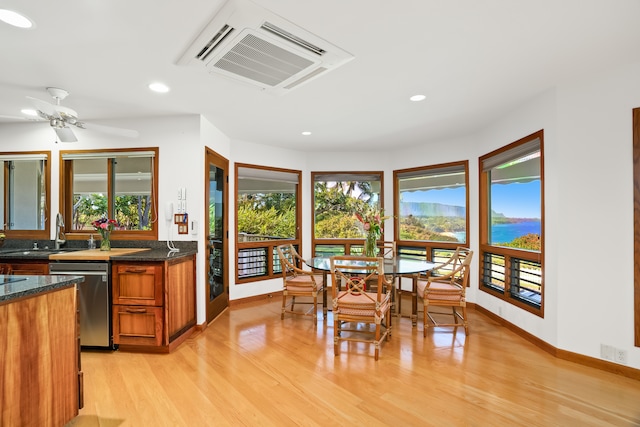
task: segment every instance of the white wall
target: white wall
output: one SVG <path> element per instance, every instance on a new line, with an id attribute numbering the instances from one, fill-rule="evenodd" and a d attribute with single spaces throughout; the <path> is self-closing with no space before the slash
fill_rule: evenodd
<path id="1" fill-rule="evenodd" d="M 556 183 L 559 187 L 558 226 L 558 275 L 556 284 L 558 291 L 558 347 L 593 357 L 600 357 L 600 343 L 627 350 L 630 367 L 640 368 L 640 349 L 633 346 L 633 296 L 634 273 L 632 124 L 632 109 L 640 106 L 640 62 L 625 67 L 593 78 L 578 78 L 561 86 L 558 91 L 558 167 Z"/>

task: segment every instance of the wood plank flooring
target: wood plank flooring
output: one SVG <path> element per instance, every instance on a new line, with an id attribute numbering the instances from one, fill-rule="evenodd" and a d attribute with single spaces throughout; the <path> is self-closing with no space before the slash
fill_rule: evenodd
<path id="1" fill-rule="evenodd" d="M 640 382 L 632 379 L 555 358 L 480 313 L 470 310 L 470 337 L 465 337 L 462 329 L 453 334 L 451 329 L 436 329 L 423 339 L 421 324 L 413 329 L 408 318 L 395 319 L 392 340 L 382 344 L 379 362 L 374 361 L 372 345 L 358 343 L 341 343 L 342 353 L 336 358 L 333 353 L 333 327 L 331 313 L 326 323 L 319 319 L 315 328 L 312 318 L 287 316 L 280 320 L 280 299 L 261 303 L 247 303 L 226 311 L 203 332 L 187 341 L 171 354 L 139 354 L 120 352 L 82 352 L 86 405 L 68 426 L 155 426 L 561 426 L 640 426 Z"/>

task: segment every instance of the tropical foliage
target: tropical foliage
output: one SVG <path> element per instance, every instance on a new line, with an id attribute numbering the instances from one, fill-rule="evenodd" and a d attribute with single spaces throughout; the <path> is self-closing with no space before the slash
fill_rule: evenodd
<path id="1" fill-rule="evenodd" d="M 151 200 L 150 196 L 140 196 L 122 195 L 115 198 L 115 219 L 119 225 L 118 229 L 127 230 L 146 230 L 150 229 L 150 222 Z M 108 201 L 107 196 L 100 194 L 93 194 L 89 195 L 77 195 L 74 197 L 73 216 L 72 221 L 73 229 L 80 230 L 91 229 L 93 222 L 109 215 L 108 210 Z"/>
<path id="2" fill-rule="evenodd" d="M 237 229 L 239 234 L 259 235 L 268 238 L 294 238 L 296 235 L 296 210 L 295 195 L 286 193 L 269 193 L 267 194 L 246 194 L 241 196 L 238 201 L 237 217 L 238 225 Z"/>
<path id="3" fill-rule="evenodd" d="M 442 241 L 454 242 L 458 241 L 455 237 L 445 233 L 451 233 L 457 231 L 464 231 L 466 224 L 464 218 L 452 217 L 434 217 L 422 218 L 411 216 L 402 217 L 400 221 L 400 240 L 407 240 Z"/>
<path id="4" fill-rule="evenodd" d="M 531 233 L 516 238 L 510 242 L 501 243 L 495 244 L 498 246 L 511 247 L 520 249 L 540 251 L 541 249 L 540 236 L 537 234 Z"/>

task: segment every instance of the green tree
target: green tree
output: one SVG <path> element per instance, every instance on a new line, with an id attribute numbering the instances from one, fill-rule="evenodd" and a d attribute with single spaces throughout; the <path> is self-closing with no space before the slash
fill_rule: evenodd
<path id="1" fill-rule="evenodd" d="M 296 235 L 296 201 L 295 194 L 285 193 L 254 193 L 252 194 L 244 194 L 239 197 L 237 214 L 238 218 L 238 233 L 252 234 L 277 238 L 294 238 Z"/>

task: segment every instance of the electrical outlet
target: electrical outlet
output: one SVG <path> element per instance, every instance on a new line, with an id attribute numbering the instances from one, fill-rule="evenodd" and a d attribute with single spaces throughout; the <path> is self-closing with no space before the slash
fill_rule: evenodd
<path id="1" fill-rule="evenodd" d="M 626 364 L 627 362 L 627 351 L 623 349 L 614 349 L 614 352 L 615 362 L 622 364 Z"/>
<path id="2" fill-rule="evenodd" d="M 614 359 L 614 349 L 612 346 L 601 344 L 601 358 L 605 359 L 606 360 L 613 361 Z"/>

